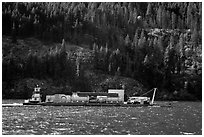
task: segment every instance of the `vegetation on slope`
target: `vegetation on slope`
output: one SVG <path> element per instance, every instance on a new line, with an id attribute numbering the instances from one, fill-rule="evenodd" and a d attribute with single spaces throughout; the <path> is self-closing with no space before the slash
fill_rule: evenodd
<path id="1" fill-rule="evenodd" d="M 56 87 L 61 87 L 74 90 L 95 90 L 88 79 L 88 72 L 98 72 L 112 77 L 127 77 L 134 81 L 135 80 L 143 84 L 146 89 L 150 89 L 157 86 L 160 90 L 159 99 L 180 99 L 184 100 L 197 99 L 201 99 L 202 91 L 202 73 L 201 69 L 202 59 L 201 45 L 202 23 L 202 3 L 3 3 L 2 8 L 3 35 L 10 35 L 11 39 L 3 38 L 3 96 L 8 97 L 10 92 L 21 79 L 34 78 L 34 79 L 50 81 Z M 35 37 L 45 42 L 44 45 L 34 38 L 27 39 L 28 36 Z M 70 44 L 58 44 L 63 39 Z M 56 42 L 55 46 L 46 42 Z M 74 44 L 82 47 L 70 46 Z M 99 73 L 93 73 L 97 76 Z M 135 89 L 136 93 L 139 89 Z M 142 85 L 140 89 L 143 90 Z"/>

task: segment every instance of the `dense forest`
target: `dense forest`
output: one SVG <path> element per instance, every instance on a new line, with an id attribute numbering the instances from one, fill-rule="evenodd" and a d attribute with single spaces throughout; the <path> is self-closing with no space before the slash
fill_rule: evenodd
<path id="1" fill-rule="evenodd" d="M 15 91 L 17 84 L 19 87 L 19 80 L 30 78 L 41 80 L 50 81 L 56 88 L 60 86 L 63 91 L 80 90 L 95 90 L 86 76 L 86 70 L 89 70 L 116 77 L 126 77 L 135 80 L 144 85 L 145 89 L 150 89 L 157 87 L 163 94 L 162 99 L 187 100 L 202 100 L 202 2 L 164 2 L 160 3 L 156 2 L 150 3 L 145 2 L 129 3 L 96 2 L 80 3 L 73 2 L 59 3 L 61 2 L 53 3 L 9 3 L 7 2 L 2 4 L 2 30 L 3 36 L 7 36 L 12 41 L 8 44 L 3 44 L 2 49 L 3 54 L 2 61 L 3 93 L 3 98 L 9 98 Z M 16 53 L 20 46 L 19 40 L 29 38 L 29 36 L 44 42 L 62 43 L 59 47 L 48 48 L 44 51 L 28 49 L 28 54 L 23 57 L 19 57 L 20 52 Z M 85 56 L 83 53 L 73 54 L 68 50 L 69 45 L 73 44 L 88 48 L 91 53 Z M 28 87 L 20 87 L 24 89 L 19 96 L 25 98 L 29 96 Z M 119 86 L 108 85 L 106 82 L 108 88 L 118 88 Z M 88 55 L 91 59 L 87 62 L 85 61 Z M 132 94 L 125 93 L 129 96 Z"/>

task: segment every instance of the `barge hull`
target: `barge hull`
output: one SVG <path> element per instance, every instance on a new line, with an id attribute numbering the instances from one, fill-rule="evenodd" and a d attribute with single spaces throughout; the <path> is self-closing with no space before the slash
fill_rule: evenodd
<path id="1" fill-rule="evenodd" d="M 30 103 L 23 103 L 23 105 L 42 105 L 44 103 L 32 103 L 28 102 Z"/>
<path id="2" fill-rule="evenodd" d="M 140 107 L 147 106 L 151 106 L 153 105 L 147 104 L 120 104 L 106 103 L 73 103 L 65 102 L 67 103 L 63 102 L 65 103 L 60 102 L 62 103 L 43 103 L 39 105 L 48 106 L 113 106 L 128 107 Z"/>

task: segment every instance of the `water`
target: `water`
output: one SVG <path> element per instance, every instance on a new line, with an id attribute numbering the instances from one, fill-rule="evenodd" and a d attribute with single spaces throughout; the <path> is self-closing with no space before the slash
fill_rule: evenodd
<path id="1" fill-rule="evenodd" d="M 128 135 L 126 134 L 135 135 L 156 135 L 175 135 L 188 134 L 192 135 L 202 134 L 202 102 L 172 102 L 173 107 L 167 108 L 169 107 L 93 107 L 71 106 L 61 106 L 57 107 L 47 106 L 8 107 L 2 107 L 2 135 L 30 135 L 32 134 L 37 135 L 58 135 L 56 134 L 65 135 L 73 135 L 71 134 L 78 135 Z M 10 103 L 12 102 L 19 103 L 23 101 L 7 100 L 3 100 L 3 103 Z"/>

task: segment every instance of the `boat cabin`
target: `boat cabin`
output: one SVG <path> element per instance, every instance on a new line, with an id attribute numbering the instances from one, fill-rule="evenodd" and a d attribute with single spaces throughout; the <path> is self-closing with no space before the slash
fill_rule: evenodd
<path id="1" fill-rule="evenodd" d="M 41 88 L 37 85 L 36 89 L 35 87 L 33 93 L 31 100 L 30 98 L 29 101 L 30 102 L 37 102 L 35 103 L 40 102 L 41 102 L 41 97 L 40 92 Z"/>

